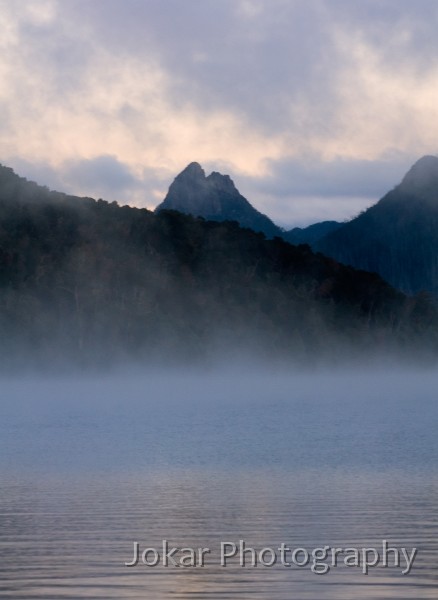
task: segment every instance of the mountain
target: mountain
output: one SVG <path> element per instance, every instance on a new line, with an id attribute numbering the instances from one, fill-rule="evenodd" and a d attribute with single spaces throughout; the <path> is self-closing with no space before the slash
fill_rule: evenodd
<path id="1" fill-rule="evenodd" d="M 325 221 L 316 223 L 304 228 L 295 227 L 291 230 L 283 232 L 282 237 L 288 242 L 296 245 L 303 244 L 308 244 L 312 246 L 318 242 L 322 238 L 341 227 L 342 223 L 335 221 Z"/>
<path id="2" fill-rule="evenodd" d="M 388 193 L 376 204 L 351 221 L 325 236 L 314 245 L 317 250 L 342 262 L 360 269 L 378 273 L 392 285 L 408 294 L 415 294 L 423 290 L 438 295 L 438 158 L 434 156 L 424 156 L 413 165 L 400 184 Z"/>
<path id="3" fill-rule="evenodd" d="M 246 227 L 258 232 L 262 232 L 268 237 L 280 236 L 283 231 L 278 227 L 265 215 L 256 210 L 238 191 L 229 176 L 214 172 L 207 176 L 201 166 L 196 162 L 192 162 L 173 181 L 163 202 L 155 208 L 156 212 L 165 209 L 177 210 L 183 213 L 202 217 L 208 220 L 221 221 L 229 220 L 238 222 L 242 227 Z"/>
<path id="4" fill-rule="evenodd" d="M 305 228 L 296 228 L 286 231 L 272 222 L 268 217 L 257 210 L 240 194 L 229 176 L 214 172 L 207 176 L 201 166 L 197 162 L 192 162 L 177 176 L 171 185 L 164 201 L 156 207 L 155 212 L 167 209 L 202 217 L 208 220 L 221 221 L 236 221 L 241 226 L 263 233 L 269 238 L 280 237 L 292 244 L 305 244 L 314 245 L 321 238 L 343 225 L 335 221 L 327 221 L 311 225 Z"/>
<path id="5" fill-rule="evenodd" d="M 278 238 L 269 241 L 263 234 L 240 228 L 236 223 L 207 221 L 170 210 L 150 211 L 88 198 L 79 198 L 48 190 L 17 176 L 11 169 L 0 167 L 0 364 L 2 369 L 29 364 L 54 367 L 60 364 L 107 365 L 119 360 L 131 362 L 189 360 L 218 352 L 228 357 L 237 352 L 249 352 L 268 359 L 298 357 L 312 364 L 322 356 L 332 358 L 367 351 L 398 349 L 409 354 L 420 347 L 438 353 L 438 313 L 436 305 L 426 297 L 408 298 L 392 288 L 377 275 L 359 271 L 312 252 L 308 246 L 293 246 Z"/>

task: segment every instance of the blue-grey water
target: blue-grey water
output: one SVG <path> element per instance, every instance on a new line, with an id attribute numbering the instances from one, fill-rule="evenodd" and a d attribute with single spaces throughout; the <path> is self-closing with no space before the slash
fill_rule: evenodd
<path id="1" fill-rule="evenodd" d="M 304 600 L 309 599 L 417 599 L 438 598 L 438 373 L 405 369 L 298 373 L 247 367 L 238 369 L 178 370 L 56 378 L 27 378 L 2 380 L 0 392 L 0 597 L 13 599 L 216 599 Z M 221 542 L 239 543 L 239 539 L 257 550 L 285 543 L 289 548 L 348 547 L 382 547 L 382 539 L 394 547 L 418 550 L 411 572 L 403 576 L 401 567 L 377 565 L 364 575 L 361 568 L 338 565 L 322 576 L 314 573 L 309 566 L 240 566 L 237 558 L 224 567 L 219 564 Z M 125 566 L 132 559 L 134 542 L 161 550 L 163 538 L 172 546 L 210 548 L 203 567 Z"/>

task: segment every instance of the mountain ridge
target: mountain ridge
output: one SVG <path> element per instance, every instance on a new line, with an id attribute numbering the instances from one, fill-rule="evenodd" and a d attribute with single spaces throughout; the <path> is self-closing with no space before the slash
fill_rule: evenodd
<path id="1" fill-rule="evenodd" d="M 214 171 L 207 176 L 198 162 L 192 162 L 174 179 L 163 202 L 158 205 L 154 211 L 158 212 L 165 209 L 176 210 L 184 213 L 202 217 L 209 220 L 235 220 L 243 227 L 247 227 L 257 232 L 262 232 L 268 237 L 274 237 L 282 234 L 282 230 L 269 219 L 266 215 L 255 209 L 245 197 L 240 194 L 231 178 Z"/>
<path id="2" fill-rule="evenodd" d="M 438 350 L 438 310 L 427 298 L 407 298 L 374 274 L 358 271 L 311 251 L 308 246 L 293 246 L 279 238 L 268 240 L 263 234 L 239 227 L 236 223 L 207 221 L 172 210 L 150 211 L 89 198 L 80 198 L 53 191 L 19 177 L 12 170 L 0 166 L 0 365 L 4 368 L 25 363 L 58 365 L 61 360 L 82 365 L 107 365 L 117 361 L 189 360 L 212 353 L 251 352 L 266 357 L 299 358 L 312 365 L 323 356 L 333 359 L 373 350 L 407 352 L 420 348 L 435 355 Z"/>
<path id="3" fill-rule="evenodd" d="M 288 231 L 277 225 L 266 215 L 257 210 L 245 197 L 241 195 L 230 176 L 213 170 L 207 177 L 199 162 L 192 162 L 179 173 L 171 184 L 164 200 L 155 209 L 156 213 L 164 209 L 177 210 L 183 213 L 202 217 L 208 220 L 224 221 L 228 220 L 238 222 L 240 226 L 249 228 L 255 231 L 264 233 L 268 238 L 279 237 L 292 244 L 312 244 L 328 233 L 338 228 L 342 224 L 335 221 L 327 221 L 302 228 L 296 227 Z"/>
<path id="4" fill-rule="evenodd" d="M 410 295 L 426 291 L 438 296 L 438 157 L 427 154 L 415 162 L 397 185 L 363 213 L 347 222 L 326 221 L 313 224 L 304 228 L 296 227 L 288 231 L 279 227 L 266 216 L 255 209 L 238 191 L 230 177 L 214 171 L 207 177 L 199 163 L 192 163 L 175 178 L 164 201 L 157 207 L 156 211 L 168 208 L 214 220 L 234 220 L 244 227 L 263 232 L 269 238 L 280 237 L 292 244 L 308 244 L 315 250 L 356 268 L 378 273 L 393 286 Z"/>
<path id="5" fill-rule="evenodd" d="M 322 238 L 313 245 L 314 249 L 353 267 L 378 273 L 393 286 L 408 294 L 413 294 L 426 291 L 438 296 L 438 156 L 423 156 L 407 172 L 400 183 L 387 193 L 376 203 L 358 216 Z"/>

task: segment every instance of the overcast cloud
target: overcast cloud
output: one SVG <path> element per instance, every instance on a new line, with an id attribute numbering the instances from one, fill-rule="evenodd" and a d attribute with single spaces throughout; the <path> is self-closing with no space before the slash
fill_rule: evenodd
<path id="1" fill-rule="evenodd" d="M 409 165 L 424 154 L 438 154 L 438 3 L 433 0 L 304 1 L 280 0 L 11 0 L 0 0 L 0 162 L 45 185 L 70 192 L 151 207 L 160 202 L 174 176 L 194 159 L 207 169 L 230 173 L 241 192 L 261 210 L 285 227 L 326 218 L 346 219 L 372 203 L 399 182 Z"/>

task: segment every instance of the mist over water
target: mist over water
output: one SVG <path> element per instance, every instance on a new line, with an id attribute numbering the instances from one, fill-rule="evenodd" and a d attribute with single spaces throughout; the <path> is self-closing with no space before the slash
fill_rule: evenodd
<path id="1" fill-rule="evenodd" d="M 52 470 L 70 468 L 82 471 L 172 467 L 218 466 L 236 469 L 248 465 L 290 468 L 292 458 L 296 468 L 347 465 L 378 465 L 382 468 L 415 464 L 417 468 L 430 468 L 438 458 L 438 447 L 434 439 L 437 425 L 436 394 L 438 376 L 433 370 L 387 369 L 287 370 L 246 364 L 230 367 L 184 368 L 124 371 L 114 373 L 44 378 L 3 379 L 1 392 L 2 424 L 0 463 L 3 468 Z M 321 456 L 321 451 L 326 443 L 330 451 Z M 417 453 L 430 444 L 424 457 Z M 391 444 L 398 435 L 401 445 Z"/>
<path id="2" fill-rule="evenodd" d="M 435 598 L 437 589 L 438 537 L 436 502 L 438 491 L 438 418 L 436 370 L 392 366 L 308 370 L 246 363 L 217 367 L 119 370 L 112 373 L 2 379 L 1 389 L 0 452 L 0 594 L 6 598 L 37 599 L 80 598 L 231 598 Z M 254 548 L 275 547 L 284 542 L 293 547 L 348 546 L 380 546 L 384 538 L 397 547 L 418 548 L 418 556 L 409 575 L 401 576 L 401 569 L 376 567 L 364 576 L 360 569 L 336 568 L 321 576 L 305 568 L 219 566 L 217 552 L 221 541 L 237 542 L 241 539 Z M 127 567 L 123 563 L 132 559 L 133 543 L 159 548 L 164 538 L 174 545 L 213 548 L 207 564 L 203 568 Z"/>

